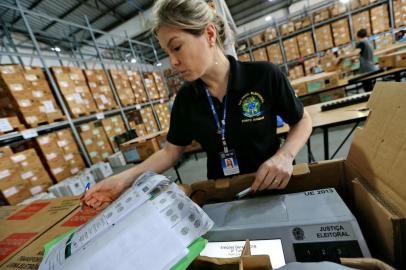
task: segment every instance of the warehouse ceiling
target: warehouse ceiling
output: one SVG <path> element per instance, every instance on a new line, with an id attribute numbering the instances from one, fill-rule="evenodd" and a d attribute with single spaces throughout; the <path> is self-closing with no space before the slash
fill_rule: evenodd
<path id="1" fill-rule="evenodd" d="M 122 24 L 135 16 L 139 15 L 152 6 L 154 0 L 71 0 L 67 1 L 59 0 L 20 0 L 20 4 L 24 9 L 48 15 L 49 17 L 53 17 L 83 25 L 85 25 L 85 16 L 87 16 L 92 28 L 102 30 L 107 32 Z M 31 27 L 38 39 L 38 40 L 51 46 L 58 46 L 64 49 L 68 49 L 79 46 L 81 42 L 91 44 L 91 36 L 89 32 L 80 28 L 63 24 L 41 16 L 27 15 Z M 273 12 L 281 8 L 289 6 L 295 0 L 225 0 L 237 27 Z M 20 32 L 28 37 L 28 33 L 19 11 L 2 5 L 6 5 L 17 7 L 16 0 L 0 0 L 0 24 L 6 24 L 11 32 Z M 151 44 L 151 39 L 157 49 L 158 58 L 165 58 L 164 52 L 159 49 L 159 45 L 149 31 L 147 31 L 133 38 L 140 41 Z M 154 52 L 149 48 L 140 47 L 141 51 L 143 52 L 147 59 L 154 59 Z M 96 38 L 102 35 L 96 33 Z M 4 33 L 4 26 L 2 30 Z"/>

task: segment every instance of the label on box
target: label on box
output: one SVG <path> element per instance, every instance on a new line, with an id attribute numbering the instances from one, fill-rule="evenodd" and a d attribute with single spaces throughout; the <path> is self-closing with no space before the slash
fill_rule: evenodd
<path id="1" fill-rule="evenodd" d="M 21 131 L 21 135 L 22 135 L 24 139 L 28 139 L 33 138 L 38 136 L 37 130 L 34 127 L 33 129 L 29 129 Z"/>
<path id="2" fill-rule="evenodd" d="M 29 124 L 34 124 L 38 122 L 38 118 L 35 116 L 30 116 L 25 118 L 26 120 Z"/>
<path id="3" fill-rule="evenodd" d="M 68 144 L 67 140 L 59 140 L 58 139 L 57 144 L 59 147 L 64 147 L 64 146 L 68 145 Z"/>
<path id="4" fill-rule="evenodd" d="M 97 80 L 101 81 L 104 80 L 103 76 L 99 75 L 96 76 Z"/>
<path id="5" fill-rule="evenodd" d="M 26 156 L 23 154 L 17 154 L 19 155 L 14 155 L 10 157 L 14 163 L 18 163 L 24 160 L 26 160 Z"/>
<path id="6" fill-rule="evenodd" d="M 23 91 L 24 89 L 24 88 L 22 84 L 16 83 L 14 84 L 10 84 L 10 87 L 11 91 L 16 91 L 14 92 Z"/>
<path id="7" fill-rule="evenodd" d="M 5 132 L 12 131 L 13 129 L 13 128 L 10 123 L 8 119 L 6 118 L 0 118 L 0 130 L 1 132 Z"/>
<path id="8" fill-rule="evenodd" d="M 32 106 L 31 100 L 27 99 L 20 99 L 22 100 L 17 100 L 17 101 L 19 105 L 19 106 L 24 107 L 28 107 Z"/>
<path id="9" fill-rule="evenodd" d="M 11 175 L 10 171 L 8 169 L 0 171 L 0 179 L 2 179 Z"/>
<path id="10" fill-rule="evenodd" d="M 117 122 L 118 121 L 117 117 L 111 117 L 112 122 Z"/>
<path id="11" fill-rule="evenodd" d="M 97 156 L 97 151 L 93 151 L 88 154 L 93 158 Z"/>
<path id="12" fill-rule="evenodd" d="M 84 91 L 83 87 L 77 86 L 75 88 L 75 92 L 78 93 L 83 93 Z"/>
<path id="13" fill-rule="evenodd" d="M 103 146 L 104 145 L 104 141 L 98 141 L 97 144 L 99 147 Z"/>
<path id="14" fill-rule="evenodd" d="M 85 142 L 85 145 L 89 145 L 93 143 L 92 139 L 87 139 L 83 142 Z"/>
<path id="15" fill-rule="evenodd" d="M 164 103 L 164 99 L 161 99 L 160 102 L 162 105 Z"/>
<path id="16" fill-rule="evenodd" d="M 91 88 L 96 88 L 97 86 L 97 84 L 93 82 L 89 82 L 90 89 Z"/>
<path id="17" fill-rule="evenodd" d="M 94 136 L 95 135 L 101 134 L 100 133 L 98 129 L 94 129 L 93 132 Z"/>
<path id="18" fill-rule="evenodd" d="M 69 86 L 69 83 L 66 81 L 59 81 L 60 86 L 65 88 Z"/>
<path id="19" fill-rule="evenodd" d="M 18 194 L 18 189 L 14 186 L 11 187 L 7 189 L 3 190 L 2 194 L 3 192 L 3 194 L 6 198 L 9 197 L 10 197 L 16 194 L 17 192 Z"/>
<path id="20" fill-rule="evenodd" d="M 115 131 L 117 133 L 121 133 L 122 131 L 122 129 L 120 128 L 116 128 Z"/>
<path id="21" fill-rule="evenodd" d="M 104 113 L 97 113 L 96 116 L 97 119 L 99 120 L 104 119 Z"/>
<path id="22" fill-rule="evenodd" d="M 26 233 L 15 233 L 11 234 L 5 238 L 0 241 L 0 249 L 2 252 L 0 255 L 0 261 L 4 260 L 4 259 L 10 255 L 22 246 L 28 241 L 37 235 L 39 233 L 24 232 Z"/>
<path id="23" fill-rule="evenodd" d="M 49 143 L 50 142 L 50 138 L 47 136 L 43 136 L 39 138 L 38 141 L 40 145 L 44 145 Z"/>
<path id="24" fill-rule="evenodd" d="M 109 104 L 109 100 L 104 96 L 106 95 L 100 95 L 100 97 L 103 103 L 105 104 Z"/>
<path id="25" fill-rule="evenodd" d="M 102 155 L 103 158 L 107 158 L 109 156 L 109 152 L 104 152 Z"/>
<path id="26" fill-rule="evenodd" d="M 32 90 L 33 97 L 39 98 L 43 97 L 44 93 L 43 95 L 43 91 L 39 90 L 34 90 L 33 92 Z"/>
<path id="27" fill-rule="evenodd" d="M 38 194 L 39 193 L 43 191 L 42 187 L 40 186 L 36 186 L 31 188 L 30 187 L 30 191 L 32 195 Z"/>
<path id="28" fill-rule="evenodd" d="M 25 167 L 27 167 L 29 165 L 28 162 L 29 161 L 25 161 L 21 163 L 20 166 Z"/>
<path id="29" fill-rule="evenodd" d="M 57 154 L 55 152 L 51 152 L 53 153 L 46 154 L 46 158 L 47 160 L 51 160 L 57 157 Z"/>
<path id="30" fill-rule="evenodd" d="M 28 178 L 30 178 L 34 176 L 35 175 L 31 172 L 33 171 L 28 171 L 30 172 L 27 172 L 23 174 L 21 174 L 21 178 L 24 180 Z"/>
<path id="31" fill-rule="evenodd" d="M 25 77 L 26 80 L 30 81 L 34 81 L 38 80 L 37 76 L 33 74 L 26 74 Z"/>
<path id="32" fill-rule="evenodd" d="M 105 126 L 105 129 L 107 132 L 111 130 L 113 128 L 110 126 Z"/>
<path id="33" fill-rule="evenodd" d="M 53 70 L 55 74 L 59 74 L 63 73 L 62 69 L 58 68 L 53 68 Z"/>
<path id="34" fill-rule="evenodd" d="M 69 154 L 64 156 L 65 161 L 69 161 L 69 160 L 73 159 L 73 154 Z"/>
<path id="35" fill-rule="evenodd" d="M 15 73 L 15 70 L 13 66 L 4 66 L 0 67 L 2 73 L 5 74 L 11 74 Z"/>
<path id="36" fill-rule="evenodd" d="M 46 100 L 48 101 L 41 101 L 41 102 L 43 105 L 45 109 L 46 114 L 47 113 L 51 113 L 56 111 L 53 105 L 53 102 L 50 100 Z"/>
<path id="37" fill-rule="evenodd" d="M 79 172 L 79 168 L 75 167 L 76 168 L 72 168 L 70 172 L 72 173 L 70 174 L 75 174 Z"/>
<path id="38" fill-rule="evenodd" d="M 61 167 L 59 167 L 51 170 L 54 175 L 56 175 L 62 172 L 63 172 L 63 168 Z"/>
<path id="39" fill-rule="evenodd" d="M 78 74 L 72 73 L 70 74 L 69 75 L 69 76 L 71 80 L 76 80 L 74 81 L 80 80 L 80 76 Z"/>
<path id="40" fill-rule="evenodd" d="M 141 105 L 140 104 L 136 104 L 135 106 L 136 110 L 140 110 L 141 109 Z"/>
<path id="41" fill-rule="evenodd" d="M 76 103 L 81 104 L 85 103 L 84 102 L 80 94 L 76 93 L 72 95 L 74 96 L 73 97 L 76 102 Z"/>
<path id="42" fill-rule="evenodd" d="M 83 132 L 90 130 L 90 126 L 88 125 L 81 125 L 80 127 Z"/>

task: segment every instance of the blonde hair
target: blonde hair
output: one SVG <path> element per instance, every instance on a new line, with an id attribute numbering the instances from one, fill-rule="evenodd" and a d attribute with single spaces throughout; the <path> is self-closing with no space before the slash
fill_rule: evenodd
<path id="1" fill-rule="evenodd" d="M 204 34 L 206 28 L 209 23 L 213 23 L 217 31 L 216 42 L 217 46 L 224 52 L 225 46 L 225 42 L 228 36 L 231 36 L 231 31 L 228 25 L 223 18 L 219 15 L 203 0 L 157 0 L 154 5 L 153 9 L 154 19 L 154 25 L 152 31 L 156 36 L 161 26 L 167 26 L 176 28 L 197 36 Z"/>

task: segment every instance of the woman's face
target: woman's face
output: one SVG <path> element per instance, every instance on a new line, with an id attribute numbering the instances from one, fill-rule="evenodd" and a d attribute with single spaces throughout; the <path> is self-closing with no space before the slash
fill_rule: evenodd
<path id="1" fill-rule="evenodd" d="M 198 79 L 203 75 L 211 64 L 211 58 L 212 50 L 210 49 L 209 42 L 212 39 L 207 31 L 202 35 L 198 37 L 189 33 L 172 27 L 162 26 L 159 30 L 157 35 L 161 47 L 169 56 L 171 66 L 180 73 L 184 80 L 191 81 Z"/>

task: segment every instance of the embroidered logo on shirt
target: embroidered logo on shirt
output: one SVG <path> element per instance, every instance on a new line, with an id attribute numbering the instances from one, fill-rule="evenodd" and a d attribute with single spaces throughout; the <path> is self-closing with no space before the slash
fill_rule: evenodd
<path id="1" fill-rule="evenodd" d="M 263 114 L 262 106 L 264 102 L 263 98 L 259 93 L 255 92 L 250 92 L 246 94 L 240 99 L 239 106 L 241 106 L 243 116 L 247 117 L 241 121 L 243 122 L 247 122 L 256 121 L 264 119 Z"/>

